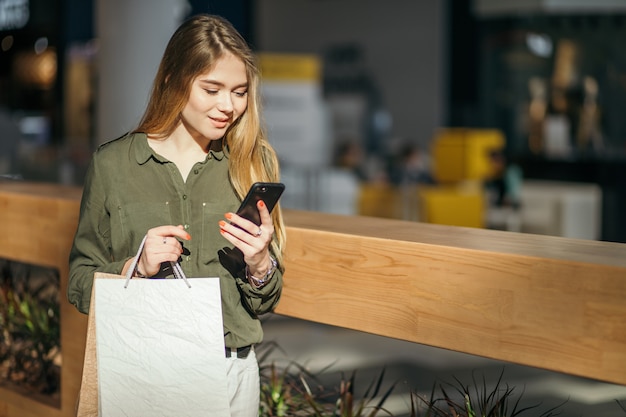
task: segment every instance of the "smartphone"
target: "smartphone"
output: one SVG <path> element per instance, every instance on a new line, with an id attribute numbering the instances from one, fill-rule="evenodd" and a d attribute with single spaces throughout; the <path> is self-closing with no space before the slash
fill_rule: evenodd
<path id="1" fill-rule="evenodd" d="M 237 211 L 238 215 L 250 221 L 259 226 L 261 225 L 260 215 L 256 205 L 260 199 L 264 202 L 270 213 L 277 203 L 285 188 L 285 185 L 281 183 L 263 182 L 257 182 L 252 185 Z"/>

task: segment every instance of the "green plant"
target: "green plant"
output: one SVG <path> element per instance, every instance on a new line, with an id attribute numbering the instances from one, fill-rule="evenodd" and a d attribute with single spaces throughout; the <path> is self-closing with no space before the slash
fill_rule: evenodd
<path id="1" fill-rule="evenodd" d="M 384 407 L 385 402 L 395 387 L 394 383 L 382 393 L 382 389 L 385 372 L 384 368 L 377 378 L 372 381 L 362 396 L 358 400 L 355 393 L 356 383 L 356 371 L 348 378 L 342 373 L 338 386 L 332 391 L 328 391 L 319 382 L 319 378 L 307 370 L 305 366 L 289 361 L 287 365 L 280 368 L 273 362 L 265 365 L 271 349 L 281 349 L 274 343 L 267 343 L 266 348 L 270 346 L 270 350 L 259 354 L 259 360 L 261 375 L 261 396 L 259 416 L 264 417 L 300 416 L 315 417 L 374 417 L 382 413 L 388 416 L 392 415 Z M 321 371 L 329 370 L 330 364 Z"/>
<path id="2" fill-rule="evenodd" d="M 381 388 L 385 372 L 384 368 L 376 380 L 372 381 L 370 385 L 366 390 L 363 396 L 360 400 L 355 400 L 355 392 L 354 394 L 356 371 L 353 372 L 350 378 L 346 380 L 342 372 L 342 378 L 340 386 L 339 395 L 332 416 L 351 417 L 356 417 L 363 416 L 374 417 L 380 412 L 390 415 L 392 414 L 384 408 L 384 404 L 395 387 L 395 383 L 390 386 L 383 394 L 380 398 L 378 398 Z"/>
<path id="3" fill-rule="evenodd" d="M 494 387 L 489 388 L 483 375 L 482 383 L 478 383 L 474 375 L 472 377 L 472 390 L 469 385 L 463 384 L 458 378 L 454 377 L 455 383 L 442 383 L 438 385 L 440 396 L 436 393 L 437 383 L 433 387 L 430 397 L 426 398 L 415 393 L 411 393 L 411 416 L 438 417 L 514 417 L 533 410 L 535 416 L 544 417 L 549 417 L 558 415 L 557 411 L 564 403 L 548 409 L 537 415 L 539 404 L 520 407 L 523 391 L 519 395 L 515 395 L 515 388 L 502 383 L 504 369 L 503 369 Z"/>
<path id="4" fill-rule="evenodd" d="M 39 393 L 48 394 L 59 392 L 60 368 L 58 362 L 60 358 L 60 330 L 58 292 L 59 277 L 58 273 L 4 260 L 1 264 L 0 271 L 0 326 L 3 330 L 0 334 L 0 377 L 6 380 Z"/>
<path id="5" fill-rule="evenodd" d="M 305 368 L 294 362 L 290 361 L 287 366 L 280 368 L 273 362 L 267 364 L 267 359 L 274 349 L 282 350 L 278 345 L 273 342 L 269 342 L 262 345 L 262 349 L 257 350 L 261 381 L 260 416 L 271 417 L 298 416 L 306 416 L 309 409 L 304 391 L 299 387 L 298 374 L 307 373 Z M 297 368 L 298 371 L 293 371 L 292 368 Z"/>

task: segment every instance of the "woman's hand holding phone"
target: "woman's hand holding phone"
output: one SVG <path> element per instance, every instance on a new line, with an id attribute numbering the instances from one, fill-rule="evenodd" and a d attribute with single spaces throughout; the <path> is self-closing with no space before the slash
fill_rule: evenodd
<path id="1" fill-rule="evenodd" d="M 269 252 L 269 248 L 274 232 L 274 226 L 270 213 L 277 203 L 285 188 L 284 183 L 258 182 L 253 184 L 241 204 L 236 213 L 226 213 L 226 221 L 220 221 L 219 225 L 221 234 L 230 242 L 243 253 L 244 259 L 252 276 L 263 276 L 272 266 Z"/>
<path id="2" fill-rule="evenodd" d="M 225 217 L 229 221 L 219 221 L 221 235 L 231 243 L 243 253 L 245 263 L 248 265 L 251 274 L 255 276 L 261 276 L 271 268 L 271 262 L 269 256 L 269 247 L 274 231 L 273 222 L 269 211 L 263 200 L 258 200 L 256 204 L 261 222 L 259 226 L 253 222 L 242 217 L 235 213 L 226 213 Z"/>

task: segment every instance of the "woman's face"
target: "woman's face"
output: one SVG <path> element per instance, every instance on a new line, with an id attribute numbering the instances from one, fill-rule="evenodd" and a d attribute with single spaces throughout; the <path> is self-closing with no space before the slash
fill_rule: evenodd
<path id="1" fill-rule="evenodd" d="M 211 70 L 196 77 L 192 83 L 189 99 L 181 114 L 183 123 L 192 136 L 213 140 L 222 138 L 227 130 L 246 110 L 248 99 L 248 83 L 245 65 L 242 60 L 227 52 L 223 57 L 219 59 Z"/>

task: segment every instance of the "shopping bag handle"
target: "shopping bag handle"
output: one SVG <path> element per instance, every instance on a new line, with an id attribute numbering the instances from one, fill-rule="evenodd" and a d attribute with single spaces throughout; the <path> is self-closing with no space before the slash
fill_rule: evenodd
<path id="1" fill-rule="evenodd" d="M 146 234 L 142 240 L 140 244 L 136 255 L 130 265 L 127 271 L 125 276 L 126 280 L 124 286 L 126 289 L 136 269 L 139 258 L 143 250 L 147 236 Z M 175 278 L 179 279 L 183 279 L 188 288 L 192 288 L 188 281 L 181 267 L 178 262 L 170 262 Z"/>

